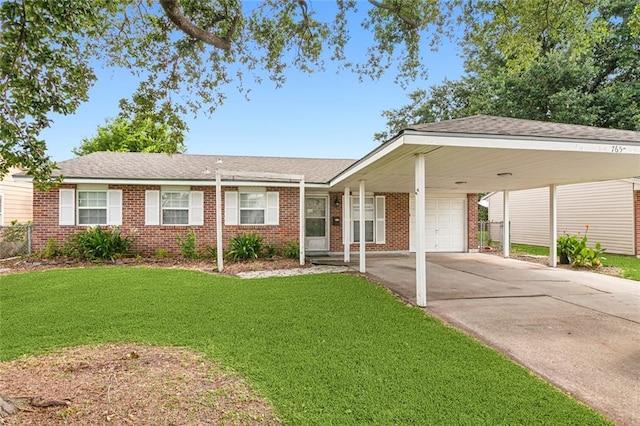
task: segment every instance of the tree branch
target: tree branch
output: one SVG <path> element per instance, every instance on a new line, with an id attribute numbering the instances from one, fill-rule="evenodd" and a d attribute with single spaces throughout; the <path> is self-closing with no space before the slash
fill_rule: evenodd
<path id="1" fill-rule="evenodd" d="M 227 51 L 232 47 L 229 39 L 237 21 L 237 18 L 234 20 L 226 37 L 220 37 L 193 24 L 182 12 L 179 4 L 179 0 L 160 0 L 159 2 L 170 20 L 174 24 L 182 31 L 188 35 L 196 39 L 220 49 Z"/>
<path id="2" fill-rule="evenodd" d="M 396 7 L 384 4 L 379 2 L 375 0 L 368 0 L 370 4 L 376 7 L 387 10 L 395 14 L 399 18 L 413 29 L 417 29 L 419 25 L 417 22 L 406 15 L 402 12 L 400 7 Z"/>

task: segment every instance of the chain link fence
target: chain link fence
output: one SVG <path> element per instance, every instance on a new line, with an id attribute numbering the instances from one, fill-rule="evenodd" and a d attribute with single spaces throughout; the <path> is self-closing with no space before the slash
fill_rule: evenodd
<path id="1" fill-rule="evenodd" d="M 503 244 L 504 222 L 500 221 L 479 221 L 479 227 L 478 225 L 479 232 L 478 239 L 481 252 L 500 251 L 503 249 Z"/>
<path id="2" fill-rule="evenodd" d="M 32 227 L 28 224 L 14 224 L 16 225 L 4 226 L 0 226 L 0 259 L 5 259 L 20 256 L 31 255 L 31 247 Z"/>

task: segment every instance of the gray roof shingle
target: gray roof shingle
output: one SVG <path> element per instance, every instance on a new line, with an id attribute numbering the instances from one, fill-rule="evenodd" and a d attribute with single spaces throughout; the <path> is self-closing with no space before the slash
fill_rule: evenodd
<path id="1" fill-rule="evenodd" d="M 640 132 L 634 131 L 611 129 L 580 125 L 536 121 L 530 120 L 480 115 L 431 123 L 409 126 L 406 130 L 435 133 L 472 134 L 502 136 L 516 136 L 541 138 L 590 140 L 599 141 L 640 142 Z"/>
<path id="2" fill-rule="evenodd" d="M 214 180 L 216 169 L 239 172 L 255 172 L 305 175 L 306 182 L 315 183 L 325 183 L 356 161 L 345 159 L 323 159 L 272 157 L 209 155 L 139 153 L 97 152 L 84 156 L 78 157 L 58 163 L 60 170 L 56 171 L 56 175 L 61 174 L 68 178 L 110 179 L 177 180 Z"/>

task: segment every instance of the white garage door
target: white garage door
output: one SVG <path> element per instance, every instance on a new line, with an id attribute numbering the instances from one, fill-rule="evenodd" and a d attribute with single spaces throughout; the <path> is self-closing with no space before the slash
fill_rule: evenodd
<path id="1" fill-rule="evenodd" d="M 463 198 L 427 198 L 426 203 L 426 252 L 461 252 L 465 251 L 465 225 L 466 221 L 465 206 L 466 200 Z M 410 228 L 410 250 L 415 252 L 415 237 L 416 233 L 415 218 L 415 197 L 410 197 L 410 209 L 411 213 Z"/>

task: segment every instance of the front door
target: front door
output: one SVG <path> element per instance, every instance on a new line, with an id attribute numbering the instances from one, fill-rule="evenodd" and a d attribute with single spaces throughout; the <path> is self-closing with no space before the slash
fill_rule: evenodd
<path id="1" fill-rule="evenodd" d="M 328 208 L 329 196 L 307 196 L 305 199 L 305 249 L 308 251 L 329 251 L 328 225 Z"/>

